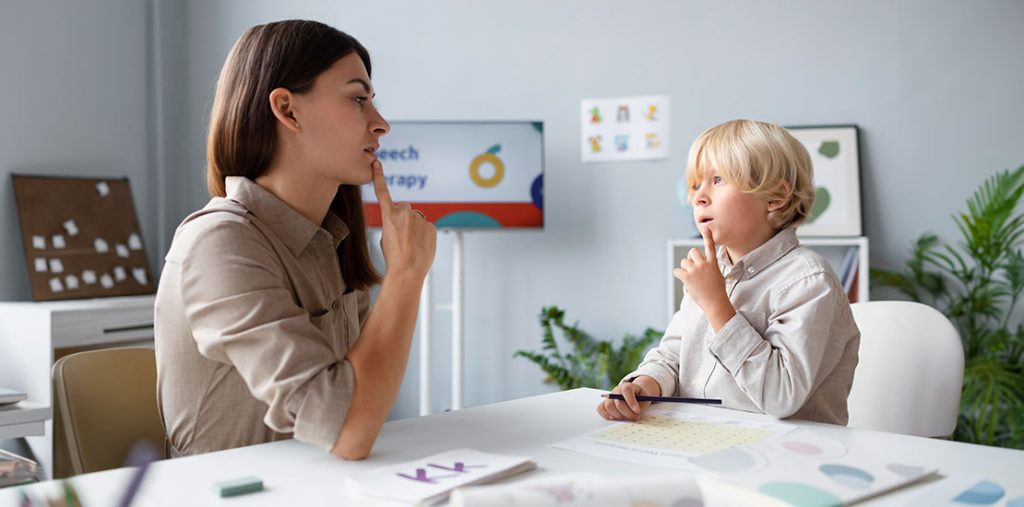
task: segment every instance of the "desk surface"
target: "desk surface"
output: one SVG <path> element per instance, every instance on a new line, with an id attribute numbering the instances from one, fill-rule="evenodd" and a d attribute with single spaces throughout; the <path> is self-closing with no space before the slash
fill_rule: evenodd
<path id="1" fill-rule="evenodd" d="M 196 505 L 219 504 L 220 500 L 210 491 L 213 482 L 250 475 L 263 479 L 266 491 L 233 499 L 232 504 L 261 505 L 345 504 L 347 500 L 345 474 L 411 460 L 457 447 L 468 447 L 487 452 L 532 456 L 538 464 L 537 470 L 512 479 L 521 480 L 548 474 L 590 471 L 612 476 L 631 476 L 666 472 L 664 468 L 626 463 L 549 447 L 550 445 L 609 424 L 595 413 L 601 390 L 579 389 L 386 423 L 369 459 L 359 462 L 346 462 L 310 445 L 290 440 L 153 463 L 140 494 L 140 505 Z M 787 421 L 855 447 L 901 462 L 937 465 L 942 474 L 961 473 L 978 474 L 1010 489 L 1009 494 L 1024 495 L 1024 451 L 1011 450 L 799 421 Z M 80 476 L 72 480 L 87 505 L 107 505 L 117 501 L 132 469 L 119 469 Z M 924 490 L 919 484 L 880 497 L 863 505 L 901 505 Z M 723 408 L 687 405 L 686 411 L 722 415 Z M 771 420 L 766 416 L 728 410 L 728 416 L 759 421 Z M 18 498 L 16 490 L 0 490 L 0 505 Z M 42 483 L 28 487 L 40 491 L 55 491 L 55 483 Z"/>
<path id="2" fill-rule="evenodd" d="M 0 405 L 0 439 L 20 438 L 44 434 L 44 423 L 52 417 L 52 410 L 47 404 L 28 401 L 22 401 L 17 403 Z"/>

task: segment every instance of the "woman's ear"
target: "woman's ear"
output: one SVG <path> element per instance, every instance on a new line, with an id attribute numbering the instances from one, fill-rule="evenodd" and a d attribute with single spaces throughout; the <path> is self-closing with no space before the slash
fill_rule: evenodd
<path id="1" fill-rule="evenodd" d="M 271 109 L 274 115 L 283 126 L 291 131 L 298 132 L 300 127 L 298 121 L 295 117 L 294 112 L 294 96 L 291 91 L 280 87 L 271 91 L 269 98 Z"/>
<path id="2" fill-rule="evenodd" d="M 779 197 L 769 200 L 768 205 L 768 211 L 773 212 L 783 208 L 787 205 L 792 197 L 791 186 L 787 181 L 783 181 L 780 183 L 780 187 Z"/>

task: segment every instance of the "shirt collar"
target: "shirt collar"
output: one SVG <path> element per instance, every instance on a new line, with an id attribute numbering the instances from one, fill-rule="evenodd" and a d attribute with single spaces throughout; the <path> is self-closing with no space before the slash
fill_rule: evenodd
<path id="1" fill-rule="evenodd" d="M 248 178 L 236 176 L 228 176 L 225 181 L 227 198 L 240 203 L 256 217 L 267 225 L 284 243 L 294 256 L 299 256 L 306 248 L 318 232 L 322 231 L 330 236 L 335 249 L 349 235 L 349 227 L 332 210 L 328 212 L 321 227 L 316 225 L 268 190 Z"/>
<path id="2" fill-rule="evenodd" d="M 745 271 L 747 278 L 755 275 L 766 267 L 772 264 L 799 244 L 794 228 L 790 227 L 777 232 L 772 238 L 749 253 L 734 264 L 729 260 L 723 246 L 720 250 L 719 256 L 723 273 L 728 274 L 734 272 L 740 273 L 740 277 Z"/>

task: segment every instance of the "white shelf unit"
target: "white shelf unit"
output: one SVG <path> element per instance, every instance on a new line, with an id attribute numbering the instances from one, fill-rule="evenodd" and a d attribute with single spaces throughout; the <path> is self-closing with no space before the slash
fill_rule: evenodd
<path id="1" fill-rule="evenodd" d="M 799 238 L 801 244 L 818 252 L 830 263 L 838 274 L 845 255 L 850 248 L 856 248 L 857 260 L 856 284 L 857 290 L 851 302 L 865 302 L 869 300 L 869 270 L 868 237 L 859 237 L 835 238 Z M 667 289 L 668 323 L 678 310 L 683 296 L 683 284 L 673 276 L 672 272 L 692 247 L 703 249 L 704 244 L 701 238 L 692 239 L 672 239 L 668 241 L 667 256 L 668 267 L 667 272 Z"/>
<path id="2" fill-rule="evenodd" d="M 0 302 L 0 386 L 25 392 L 30 400 L 52 407 L 54 419 L 58 418 L 58 410 L 53 406 L 51 368 L 56 359 L 70 352 L 124 346 L 153 346 L 153 329 L 154 295 L 135 296 L 47 302 Z M 63 473 L 63 458 L 55 459 L 54 421 L 46 421 L 44 434 L 26 439 L 48 478 Z M 58 450 L 63 439 L 57 435 Z"/>

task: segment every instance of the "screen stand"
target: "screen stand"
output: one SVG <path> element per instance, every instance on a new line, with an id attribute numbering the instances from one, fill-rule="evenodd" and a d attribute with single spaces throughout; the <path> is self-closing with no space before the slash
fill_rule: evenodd
<path id="1" fill-rule="evenodd" d="M 432 312 L 431 281 L 432 275 L 429 270 L 425 278 L 421 294 L 420 307 L 420 389 L 419 412 L 420 416 L 429 414 L 431 405 L 430 394 L 430 359 L 431 337 L 431 316 Z"/>
<path id="2" fill-rule="evenodd" d="M 463 400 L 463 342 L 464 272 L 463 243 L 463 231 L 453 230 L 453 243 L 452 296 L 452 303 L 448 305 L 433 305 L 431 293 L 431 276 L 430 272 L 425 279 L 421 294 L 419 327 L 420 331 L 420 386 L 419 415 L 427 415 L 431 412 L 430 383 L 431 313 L 435 309 L 450 309 L 452 317 L 451 356 L 452 360 L 451 385 L 451 410 L 462 409 Z"/>
<path id="3" fill-rule="evenodd" d="M 463 302 L 464 284 L 463 248 L 463 231 L 454 229 L 453 234 L 452 314 L 452 334 L 451 341 L 452 363 L 452 379 L 451 410 L 458 410 L 462 408 L 463 382 Z"/>

